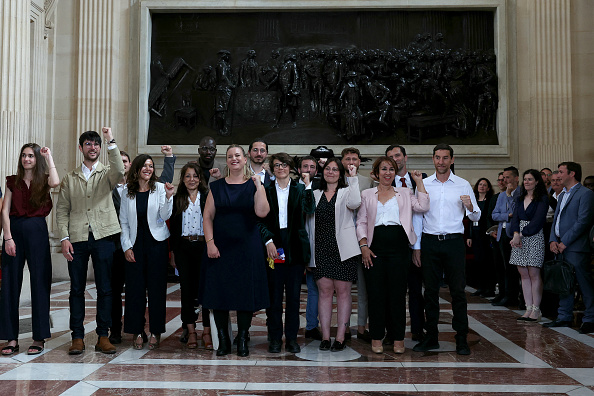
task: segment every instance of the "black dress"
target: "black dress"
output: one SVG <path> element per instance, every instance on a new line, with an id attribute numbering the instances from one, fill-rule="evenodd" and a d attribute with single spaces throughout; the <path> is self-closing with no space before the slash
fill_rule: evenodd
<path id="1" fill-rule="evenodd" d="M 256 311 L 269 307 L 269 299 L 267 281 L 265 252 L 257 223 L 258 218 L 254 210 L 254 195 L 256 191 L 255 185 L 251 179 L 242 184 L 228 184 L 224 178 L 210 183 L 210 192 L 213 197 L 216 211 L 214 219 L 213 230 L 214 241 L 220 253 L 220 257 L 215 259 L 208 258 L 206 250 L 203 258 L 204 274 L 201 280 L 200 291 L 203 308 L 219 310 Z"/>
<path id="2" fill-rule="evenodd" d="M 336 238 L 335 221 L 335 207 L 337 194 L 336 192 L 328 203 L 325 193 L 322 195 L 317 205 L 315 213 L 315 263 L 314 276 L 317 281 L 323 277 L 335 280 L 354 282 L 357 280 L 357 267 L 361 262 L 361 255 L 354 256 L 344 261 L 340 261 L 340 255 Z"/>

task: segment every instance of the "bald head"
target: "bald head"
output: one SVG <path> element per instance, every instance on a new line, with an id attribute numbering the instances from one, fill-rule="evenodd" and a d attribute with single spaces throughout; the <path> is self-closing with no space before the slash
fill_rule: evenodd
<path id="1" fill-rule="evenodd" d="M 204 136 L 200 141 L 198 152 L 199 156 L 199 160 L 201 165 L 210 165 L 214 160 L 217 151 L 216 146 L 216 142 L 213 138 L 209 136 Z"/>

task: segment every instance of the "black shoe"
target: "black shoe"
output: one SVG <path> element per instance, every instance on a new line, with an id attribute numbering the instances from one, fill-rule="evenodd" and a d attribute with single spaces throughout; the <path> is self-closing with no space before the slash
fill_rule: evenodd
<path id="1" fill-rule="evenodd" d="M 471 353 L 469 346 L 465 337 L 464 338 L 460 337 L 459 339 L 457 336 L 456 341 L 456 351 L 458 355 L 470 355 Z"/>
<path id="2" fill-rule="evenodd" d="M 331 352 L 338 352 L 344 350 L 346 346 L 345 343 L 345 341 L 341 342 L 335 340 L 331 347 Z"/>
<path id="3" fill-rule="evenodd" d="M 361 340 L 367 343 L 371 343 L 371 336 L 368 330 L 364 330 L 363 334 L 357 331 L 357 339 L 360 340 Z M 345 338 L 346 340 L 346 337 Z"/>
<path id="4" fill-rule="evenodd" d="M 299 345 L 296 340 L 288 340 L 285 345 L 285 349 L 287 352 L 294 353 L 300 353 L 301 351 L 301 349 Z"/>
<path id="5" fill-rule="evenodd" d="M 233 343 L 233 345 L 237 345 L 238 344 L 238 340 L 239 334 L 234 338 Z M 251 341 L 250 340 L 250 336 L 248 331 L 247 336 L 247 342 Z M 267 340 L 270 341 L 270 340 L 271 339 Z"/>
<path id="6" fill-rule="evenodd" d="M 571 327 L 571 322 L 569 321 L 564 321 L 558 320 L 556 319 L 555 321 L 549 322 L 543 324 L 543 327 L 549 328 L 562 327 Z"/>
<path id="7" fill-rule="evenodd" d="M 322 340 L 319 347 L 319 350 L 323 351 L 327 351 L 331 349 L 331 344 L 330 340 Z"/>
<path id="8" fill-rule="evenodd" d="M 501 301 L 504 297 L 504 295 L 500 294 L 498 294 L 495 298 L 491 300 L 492 305 L 493 305 Z"/>
<path id="9" fill-rule="evenodd" d="M 188 337 L 189 333 L 187 328 L 184 328 L 180 337 L 179 340 L 182 343 L 187 343 L 188 341 Z"/>
<path id="10" fill-rule="evenodd" d="M 411 333 L 411 335 L 412 341 L 421 342 L 424 340 L 425 335 L 422 331 L 419 333 Z"/>
<path id="11" fill-rule="evenodd" d="M 473 294 L 472 292 L 471 296 L 483 296 L 484 290 L 480 289 L 478 290 L 476 290 Z"/>
<path id="12" fill-rule="evenodd" d="M 218 331 L 219 345 L 218 350 L 217 348 L 216 356 L 224 356 L 230 353 L 231 351 L 231 341 L 229 335 L 226 330 L 223 330 L 219 329 Z"/>
<path id="13" fill-rule="evenodd" d="M 440 347 L 439 342 L 435 339 L 430 337 L 426 337 L 423 341 L 414 346 L 413 351 L 420 352 L 426 352 L 435 349 L 439 349 Z"/>
<path id="14" fill-rule="evenodd" d="M 111 332 L 109 338 L 110 343 L 114 345 L 119 344 L 121 344 L 122 340 L 121 332 Z"/>
<path id="15" fill-rule="evenodd" d="M 249 334 L 248 330 L 239 330 L 236 338 L 237 340 L 237 355 L 240 357 L 247 357 L 249 354 L 248 344 L 249 338 Z"/>
<path id="16" fill-rule="evenodd" d="M 385 345 L 393 345 L 394 341 L 394 337 L 393 337 L 390 335 L 386 335 L 384 339 L 383 340 L 382 344 Z"/>
<path id="17" fill-rule="evenodd" d="M 493 290 L 486 290 L 482 295 L 482 297 L 488 298 L 490 297 L 494 297 L 495 295 L 495 291 Z"/>
<path id="18" fill-rule="evenodd" d="M 317 340 L 321 341 L 322 339 L 322 335 L 318 328 L 317 327 L 309 330 L 305 330 L 305 338 Z"/>
<path id="19" fill-rule="evenodd" d="M 345 336 L 344 334 L 345 340 L 343 341 L 347 341 L 351 340 L 351 335 L 350 328 L 347 327 L 346 331 L 345 329 Z"/>
<path id="20" fill-rule="evenodd" d="M 583 322 L 579 330 L 579 333 L 584 334 L 588 334 L 594 332 L 594 323 L 588 322 Z"/>
<path id="21" fill-rule="evenodd" d="M 277 340 L 272 340 L 269 342 L 268 351 L 270 353 L 280 353 L 281 351 L 282 344 L 281 340 Z"/>

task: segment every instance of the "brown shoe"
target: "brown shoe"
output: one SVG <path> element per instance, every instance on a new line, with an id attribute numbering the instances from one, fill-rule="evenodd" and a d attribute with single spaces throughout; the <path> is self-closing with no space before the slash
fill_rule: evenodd
<path id="1" fill-rule="evenodd" d="M 101 336 L 98 341 L 95 347 L 95 351 L 101 352 L 107 354 L 112 354 L 116 352 L 116 347 L 112 345 L 107 336 Z"/>
<path id="2" fill-rule="evenodd" d="M 68 351 L 69 356 L 70 355 L 76 355 L 83 354 L 81 353 L 85 350 L 85 346 L 84 343 L 82 339 L 73 339 L 72 342 L 71 346 Z"/>

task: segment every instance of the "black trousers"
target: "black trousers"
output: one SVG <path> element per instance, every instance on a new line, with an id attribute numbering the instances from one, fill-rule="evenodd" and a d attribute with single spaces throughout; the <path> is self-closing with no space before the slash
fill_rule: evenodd
<path id="1" fill-rule="evenodd" d="M 510 264 L 509 262 L 511 254 L 511 250 L 510 239 L 505 232 L 505 230 L 503 230 L 499 243 L 505 267 L 506 291 L 506 297 L 513 302 L 518 301 L 520 290 L 520 277 L 516 266 Z"/>
<path id="2" fill-rule="evenodd" d="M 181 317 L 183 325 L 193 324 L 197 321 L 198 315 L 195 310 L 195 302 L 198 297 L 200 279 L 201 275 L 201 262 L 205 247 L 205 241 L 189 241 L 182 238 L 179 243 L 179 247 L 174 252 L 175 262 L 179 273 L 181 293 Z M 210 321 L 208 312 L 204 311 L 202 321 L 204 327 L 210 327 Z"/>
<path id="3" fill-rule="evenodd" d="M 436 339 L 438 338 L 439 306 L 439 298 L 440 282 L 444 272 L 447 280 L 452 300 L 453 319 L 452 326 L 459 336 L 466 336 L 468 332 L 467 301 L 465 291 L 465 244 L 462 234 L 453 239 L 439 240 L 435 235 L 423 234 L 421 244 L 421 255 L 423 272 L 425 283 L 425 290 L 426 328 L 427 336 Z"/>
<path id="4" fill-rule="evenodd" d="M 406 301 L 407 279 L 411 259 L 410 250 L 408 246 L 408 239 L 404 230 L 401 226 L 375 226 L 372 244 L 369 249 L 378 257 L 372 257 L 373 267 L 363 269 L 367 289 L 370 337 L 375 340 L 380 340 L 384 338 L 385 330 L 396 340 L 404 340 L 406 321 Z"/>
<path id="5" fill-rule="evenodd" d="M 495 274 L 495 280 L 499 287 L 499 296 L 504 297 L 506 294 L 506 271 L 505 264 L 502 253 L 499 240 L 498 242 L 495 238 L 489 237 L 493 239 L 492 240 L 491 248 L 494 262 Z"/>
<path id="6" fill-rule="evenodd" d="M 411 333 L 420 334 L 424 328 L 425 322 L 425 305 L 422 288 L 423 282 L 422 267 L 415 266 L 411 261 L 409 268 L 407 279 L 408 295 L 409 298 L 408 305 L 411 327 Z"/>
<path id="7" fill-rule="evenodd" d="M 267 267 L 270 302 L 270 307 L 266 310 L 268 331 L 271 340 L 282 340 L 283 330 L 282 316 L 283 312 L 283 298 L 286 294 L 285 323 L 284 333 L 286 340 L 296 340 L 299 326 L 300 289 L 304 271 L 303 265 L 288 265 L 276 263 L 274 269 Z"/>
<path id="8" fill-rule="evenodd" d="M 167 268 L 168 256 L 167 241 L 153 241 L 149 243 L 141 243 L 137 240 L 133 248 L 136 262 L 126 262 L 125 316 L 124 325 L 124 332 L 132 334 L 138 334 L 144 332 L 146 305 L 146 297 L 148 292 L 149 331 L 154 334 L 160 334 L 165 332 L 166 300 L 167 286 Z"/>
<path id="9" fill-rule="evenodd" d="M 488 235 L 478 227 L 473 227 L 472 245 L 472 249 L 474 256 L 473 270 L 476 275 L 476 282 L 479 289 L 487 291 L 488 290 L 495 290 L 495 268 L 494 259 L 490 245 L 493 238 Z"/>
<path id="10" fill-rule="evenodd" d="M 22 286 L 25 261 L 27 262 L 30 273 L 32 312 L 32 331 L 34 340 L 40 341 L 51 337 L 50 328 L 50 294 L 52 274 L 52 268 L 47 225 L 44 217 L 10 217 L 11 234 L 16 246 L 16 257 L 7 255 L 4 245 L 2 255 L 2 286 L 0 290 L 0 339 L 7 340 L 17 340 L 19 333 L 19 303 Z"/>
<path id="11" fill-rule="evenodd" d="M 229 322 L 229 310 L 213 310 L 213 314 L 218 331 L 222 330 L 226 333 L 228 328 Z M 239 331 L 244 330 L 248 331 L 251 325 L 252 317 L 254 312 L 248 311 L 237 311 L 237 325 Z"/>
<path id="12" fill-rule="evenodd" d="M 111 334 L 118 335 L 122 333 L 122 317 L 123 313 L 122 304 L 122 294 L 124 290 L 126 261 L 124 253 L 121 248 L 115 250 L 113 257 L 113 261 L 111 275 L 112 301 L 111 320 L 111 329 L 110 327 Z"/>

